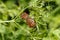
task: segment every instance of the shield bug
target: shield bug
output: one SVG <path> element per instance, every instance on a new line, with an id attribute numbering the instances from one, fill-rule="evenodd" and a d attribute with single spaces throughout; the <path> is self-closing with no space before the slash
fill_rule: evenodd
<path id="1" fill-rule="evenodd" d="M 35 27 L 36 26 L 36 22 L 34 20 L 34 18 L 33 20 L 30 16 L 29 18 L 29 12 L 27 8 L 21 15 L 21 18 L 26 20 L 26 22 L 29 27 Z"/>

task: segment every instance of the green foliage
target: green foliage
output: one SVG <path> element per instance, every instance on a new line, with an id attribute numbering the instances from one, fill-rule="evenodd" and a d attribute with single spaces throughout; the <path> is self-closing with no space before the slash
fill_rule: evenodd
<path id="1" fill-rule="evenodd" d="M 0 0 L 0 40 L 60 40 L 60 30 L 59 32 L 60 28 L 60 1 L 58 0 Z M 25 11 L 25 9 L 28 9 L 30 13 L 29 16 L 33 18 L 36 22 L 36 28 L 31 28 L 26 24 L 26 20 L 23 20 L 20 16 L 22 15 L 19 15 Z"/>

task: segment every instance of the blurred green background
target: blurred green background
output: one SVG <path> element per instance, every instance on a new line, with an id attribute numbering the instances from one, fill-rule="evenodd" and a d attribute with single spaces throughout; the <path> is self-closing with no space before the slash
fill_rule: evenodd
<path id="1" fill-rule="evenodd" d="M 0 40 L 60 40 L 60 0 L 0 0 Z M 34 19 L 36 22 L 36 28 L 31 28 L 27 25 L 25 20 L 23 20 L 20 16 L 20 14 L 24 12 L 27 8 L 28 9 L 30 13 L 29 16 L 33 18 L 34 18 Z"/>

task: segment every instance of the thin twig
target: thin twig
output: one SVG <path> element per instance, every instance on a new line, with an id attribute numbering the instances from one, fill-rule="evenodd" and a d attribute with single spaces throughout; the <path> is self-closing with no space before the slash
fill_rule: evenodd
<path id="1" fill-rule="evenodd" d="M 13 20 L 9 20 L 11 21 L 0 21 L 0 23 L 11 22 L 16 22 Z"/>

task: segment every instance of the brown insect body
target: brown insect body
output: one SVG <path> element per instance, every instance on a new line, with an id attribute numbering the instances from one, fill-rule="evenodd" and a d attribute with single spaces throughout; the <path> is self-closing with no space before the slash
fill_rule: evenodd
<path id="1" fill-rule="evenodd" d="M 27 23 L 29 27 L 35 27 L 36 26 L 36 22 L 30 17 L 29 16 L 26 12 L 25 12 L 21 14 L 21 18 L 26 20 L 26 24 Z"/>
<path id="2" fill-rule="evenodd" d="M 29 15 L 25 12 L 21 14 L 21 18 L 26 20 L 28 16 Z"/>
<path id="3" fill-rule="evenodd" d="M 36 26 L 36 22 L 31 18 L 29 16 L 26 20 L 26 24 L 27 23 L 29 27 L 35 27 Z"/>

